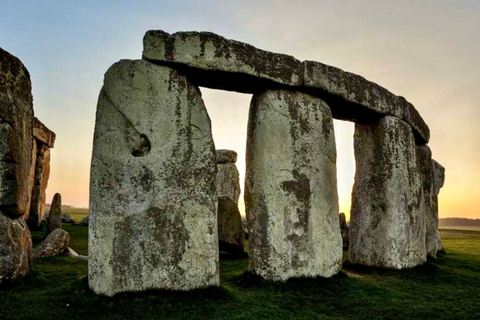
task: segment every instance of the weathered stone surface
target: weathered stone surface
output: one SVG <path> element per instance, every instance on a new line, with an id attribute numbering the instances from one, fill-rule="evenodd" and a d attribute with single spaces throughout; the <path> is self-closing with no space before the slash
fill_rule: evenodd
<path id="1" fill-rule="evenodd" d="M 65 251 L 65 254 L 69 257 L 76 260 L 87 261 L 88 261 L 88 256 L 81 255 L 76 252 L 76 251 L 69 247 L 67 247 Z"/>
<path id="2" fill-rule="evenodd" d="M 61 195 L 58 193 L 56 193 L 52 201 L 47 225 L 47 235 L 49 235 L 53 230 L 62 228 L 62 222 L 61 201 Z"/>
<path id="3" fill-rule="evenodd" d="M 36 139 L 50 148 L 53 148 L 54 146 L 55 141 L 56 137 L 55 133 L 45 126 L 39 119 L 35 117 L 33 123 L 33 134 Z"/>
<path id="4" fill-rule="evenodd" d="M 27 223 L 28 226 L 28 224 L 31 206 L 32 206 L 32 202 L 33 192 L 35 180 L 36 158 L 37 158 L 37 143 L 35 139 L 33 139 L 32 142 L 32 152 L 31 150 L 32 156 L 29 172 L 28 185 L 27 191 L 29 196 L 27 200 L 27 205 L 23 218 Z"/>
<path id="5" fill-rule="evenodd" d="M 32 160 L 33 122 L 33 101 L 31 93 L 31 85 L 29 73 L 20 60 L 0 48 L 0 182 L 0 211 L 11 218 L 17 218 L 25 215 L 29 200 L 29 171 Z"/>
<path id="6" fill-rule="evenodd" d="M 247 147 L 246 194 L 245 198 L 250 244 L 249 270 L 267 279 L 274 280 L 284 280 L 294 277 L 332 276 L 340 270 L 342 259 L 342 241 L 338 224 L 338 201 L 336 175 L 336 153 L 332 115 L 329 108 L 322 100 L 303 93 L 280 90 L 282 91 L 268 91 L 253 96 L 249 116 Z"/>
<path id="7" fill-rule="evenodd" d="M 98 294 L 111 296 L 117 293 L 155 289 L 186 290 L 219 285 L 217 218 L 217 196 L 215 188 L 216 165 L 214 144 L 212 138 L 210 121 L 198 88 L 190 84 L 183 75 L 168 67 L 158 66 L 146 61 L 122 60 L 111 67 L 106 73 L 97 108 L 91 174 L 91 186 L 89 228 L 89 286 Z"/>
<path id="8" fill-rule="evenodd" d="M 349 259 L 351 263 L 380 267 L 398 269 L 410 268 L 426 262 L 424 207 L 423 190 L 417 166 L 415 142 L 411 128 L 404 121 L 392 116 L 386 116 L 375 123 L 361 124 L 356 124 L 354 142 L 356 165 L 355 182 L 352 195 L 352 206 L 349 235 Z"/>
<path id="9" fill-rule="evenodd" d="M 217 149 L 216 152 L 216 163 L 219 164 L 223 164 L 236 163 L 237 159 L 237 152 L 233 151 L 234 150 L 221 149 Z"/>
<path id="10" fill-rule="evenodd" d="M 32 246 L 31 235 L 27 225 L 23 218 L 15 219 L 11 219 L 0 213 L 0 284 L 11 281 L 24 276 L 30 271 L 32 264 Z"/>
<path id="11" fill-rule="evenodd" d="M 171 35 L 163 31 L 158 30 L 145 33 L 144 42 L 143 59 L 163 64 L 173 65 L 187 75 L 190 81 L 201 86 L 248 93 L 254 93 L 264 88 L 283 85 L 294 86 L 301 86 L 303 79 L 302 63 L 291 56 L 264 51 L 244 43 L 227 39 L 211 32 L 179 32 Z"/>
<path id="12" fill-rule="evenodd" d="M 432 159 L 433 168 L 434 184 L 434 189 L 433 206 L 436 213 L 437 221 L 437 227 L 438 229 L 438 215 L 439 209 L 438 202 L 438 198 L 440 190 L 443 187 L 445 179 L 445 168 L 436 161 Z M 437 229 L 437 241 L 438 239 L 437 247 L 439 251 L 443 249 L 443 245 L 440 234 Z"/>
<path id="13" fill-rule="evenodd" d="M 427 256 L 436 257 L 437 251 L 440 250 L 439 245 L 441 242 L 439 238 L 440 236 L 438 229 L 438 207 L 437 195 L 435 185 L 435 181 L 434 164 L 432 158 L 432 154 L 430 148 L 426 145 L 416 147 L 417 163 L 422 183 L 424 198 L 424 210 L 426 234 L 426 244 Z"/>
<path id="14" fill-rule="evenodd" d="M 29 227 L 33 230 L 38 228 L 45 217 L 46 197 L 46 189 L 47 189 L 50 172 L 50 148 L 46 145 L 42 143 L 35 143 L 38 144 L 34 177 L 34 182 L 32 192 L 30 212 L 28 223 Z"/>
<path id="15" fill-rule="evenodd" d="M 348 232 L 348 227 L 345 214 L 343 212 L 339 214 L 340 227 L 342 240 L 342 246 L 344 250 L 348 250 L 349 243 Z"/>
<path id="16" fill-rule="evenodd" d="M 234 200 L 237 205 L 238 203 L 241 191 L 240 187 L 239 174 L 237 167 L 234 163 L 228 163 L 226 164 L 218 164 L 217 167 L 216 185 L 217 193 L 220 196 L 224 195 L 228 196 Z"/>
<path id="17" fill-rule="evenodd" d="M 232 244 L 236 245 L 239 249 L 243 251 L 244 249 L 245 234 L 243 230 L 241 216 L 237 206 L 237 204 L 234 200 L 227 196 L 219 196 L 218 199 L 218 237 L 219 241 L 223 241 Z"/>
<path id="18" fill-rule="evenodd" d="M 395 95 L 386 89 L 358 75 L 344 71 L 340 69 L 317 62 L 313 61 L 304 61 L 304 86 L 313 90 L 311 91 L 319 90 L 326 94 L 322 96 L 332 108 L 333 113 L 335 118 L 351 120 L 364 119 L 372 118 L 373 113 L 395 116 L 403 120 L 413 128 L 417 142 L 420 144 L 428 143 L 430 136 L 430 132 L 428 127 L 416 109 L 405 98 Z"/>
<path id="19" fill-rule="evenodd" d="M 33 249 L 33 258 L 35 259 L 45 257 L 51 257 L 59 255 L 67 249 L 70 239 L 69 233 L 62 229 L 55 229 L 37 246 Z"/>

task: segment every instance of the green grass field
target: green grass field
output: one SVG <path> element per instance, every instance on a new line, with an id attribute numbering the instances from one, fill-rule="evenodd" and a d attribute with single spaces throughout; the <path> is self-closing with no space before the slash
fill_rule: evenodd
<path id="1" fill-rule="evenodd" d="M 0 291 L 0 319 L 205 319 L 480 319 L 480 232 L 466 231 L 442 230 L 446 253 L 420 267 L 405 271 L 374 270 L 345 264 L 342 273 L 330 279 L 297 279 L 282 283 L 265 282 L 253 275 L 246 273 L 247 260 L 221 261 L 221 287 L 189 292 L 150 292 L 138 295 L 127 294 L 111 298 L 96 296 L 88 288 L 86 277 L 88 263 L 64 257 L 48 258 L 35 260 L 34 269 L 30 276 Z M 63 225 L 72 237 L 70 246 L 83 255 L 87 253 L 87 226 Z M 39 242 L 44 234 L 37 232 L 33 235 L 34 242 Z"/>

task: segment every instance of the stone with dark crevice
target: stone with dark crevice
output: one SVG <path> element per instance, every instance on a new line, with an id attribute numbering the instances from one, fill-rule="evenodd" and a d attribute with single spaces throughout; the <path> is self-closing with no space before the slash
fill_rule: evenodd
<path id="1" fill-rule="evenodd" d="M 333 121 L 330 109 L 322 100 L 304 93 L 281 90 L 272 90 L 253 95 L 248 126 L 245 199 L 249 236 L 249 270 L 269 280 L 282 281 L 295 277 L 331 277 L 340 271 L 342 259 L 342 244 L 338 216 L 338 200 L 336 178 L 336 154 Z"/>
<path id="2" fill-rule="evenodd" d="M 29 228 L 32 230 L 36 230 L 40 228 L 41 222 L 45 219 L 46 197 L 46 191 L 50 174 L 50 149 L 47 145 L 37 141 L 36 144 L 37 146 L 35 168 L 29 216 L 28 221 Z"/>
<path id="3" fill-rule="evenodd" d="M 303 74 L 302 63 L 292 56 L 270 52 L 258 49 L 248 44 L 228 39 L 216 34 L 208 32 L 179 32 L 172 34 L 159 30 L 147 31 L 144 37 L 143 59 L 162 64 L 170 65 L 187 75 L 190 81 L 198 85 L 216 89 L 231 90 L 246 93 L 254 93 L 267 88 L 282 86 L 300 86 L 303 81 Z"/>
<path id="4" fill-rule="evenodd" d="M 188 290 L 219 285 L 217 219 L 217 197 L 215 187 L 216 170 L 215 153 L 210 121 L 198 88 L 187 81 L 186 77 L 172 68 L 161 66 L 142 60 L 123 60 L 110 67 L 106 74 L 97 107 L 91 174 L 91 193 L 89 219 L 89 287 L 98 294 L 110 296 L 123 292 L 133 292 L 158 289 L 171 290 Z"/>
<path id="5" fill-rule="evenodd" d="M 398 96 L 377 84 L 367 80 L 361 76 L 315 61 L 304 61 L 304 86 L 310 93 L 322 96 L 332 108 L 332 111 L 335 118 L 357 121 L 374 120 L 375 116 L 389 115 L 394 116 L 406 122 L 412 127 L 417 144 L 423 144 L 428 142 L 430 137 L 429 128 L 413 105 L 407 101 L 404 97 Z"/>

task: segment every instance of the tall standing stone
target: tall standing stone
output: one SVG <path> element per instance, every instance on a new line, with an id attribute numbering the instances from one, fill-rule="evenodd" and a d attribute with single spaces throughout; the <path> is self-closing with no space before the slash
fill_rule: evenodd
<path id="1" fill-rule="evenodd" d="M 438 243 L 437 246 L 438 250 L 443 250 L 443 245 L 438 228 L 438 211 L 439 213 L 438 197 L 440 190 L 444 185 L 445 179 L 445 168 L 436 161 L 432 159 L 433 168 L 434 184 L 434 190 L 433 205 L 434 209 L 437 223 L 437 239 Z"/>
<path id="2" fill-rule="evenodd" d="M 227 196 L 234 200 L 238 206 L 238 203 L 241 191 L 240 184 L 239 173 L 235 163 L 237 159 L 237 152 L 230 150 L 216 150 L 217 173 L 216 180 L 216 187 L 218 196 Z"/>
<path id="3" fill-rule="evenodd" d="M 173 69 L 155 65 L 146 61 L 122 60 L 111 67 L 106 73 L 97 108 L 92 161 L 89 228 L 89 286 L 98 294 L 111 296 L 117 293 L 156 289 L 187 290 L 219 285 L 217 218 L 217 196 L 215 188 L 216 162 L 210 121 L 198 88 L 190 84 L 185 77 Z"/>
<path id="4" fill-rule="evenodd" d="M 58 193 L 56 193 L 53 199 L 51 204 L 50 213 L 48 218 L 47 231 L 47 235 L 48 235 L 54 230 L 60 228 L 61 230 L 62 226 L 62 222 L 61 199 L 61 195 Z"/>
<path id="5" fill-rule="evenodd" d="M 46 190 L 48 183 L 50 172 L 50 148 L 43 143 L 37 142 L 38 146 L 37 152 L 33 187 L 32 192 L 30 212 L 28 223 L 30 228 L 35 229 L 39 227 L 45 215 L 46 199 Z"/>
<path id="6" fill-rule="evenodd" d="M 322 100 L 303 93 L 279 90 L 262 92 L 253 96 L 249 116 L 247 148 L 247 162 L 245 198 L 250 244 L 249 270 L 267 279 L 274 280 L 284 280 L 294 277 L 332 276 L 341 269 L 342 255 L 342 241 L 338 224 L 338 202 L 336 172 L 336 151 L 332 116 L 329 108 Z"/>
<path id="7" fill-rule="evenodd" d="M 348 228 L 345 212 L 344 214 L 343 212 L 339 214 L 340 229 L 342 238 L 342 244 L 343 250 L 348 250 L 349 244 L 348 232 Z"/>
<path id="8" fill-rule="evenodd" d="M 0 284 L 8 281 L 12 281 L 27 274 L 31 268 L 32 262 L 32 248 L 31 235 L 23 217 L 26 213 L 29 203 L 31 185 L 29 179 L 32 165 L 33 119 L 33 103 L 30 78 L 28 71 L 19 59 L 0 48 Z"/>
<path id="9" fill-rule="evenodd" d="M 424 209 L 423 190 L 416 162 L 416 150 L 412 129 L 404 121 L 392 116 L 386 116 L 374 123 L 362 124 L 357 123 L 355 127 L 354 144 L 356 164 L 355 182 L 352 195 L 352 205 L 349 236 L 349 259 L 352 263 L 370 266 L 399 269 L 410 268 L 424 263 L 426 259 Z"/>
<path id="10" fill-rule="evenodd" d="M 242 224 L 241 216 L 236 203 L 235 204 L 234 200 L 227 196 L 219 196 L 218 199 L 218 236 L 219 240 L 236 246 L 240 251 L 244 251 L 245 233 Z"/>

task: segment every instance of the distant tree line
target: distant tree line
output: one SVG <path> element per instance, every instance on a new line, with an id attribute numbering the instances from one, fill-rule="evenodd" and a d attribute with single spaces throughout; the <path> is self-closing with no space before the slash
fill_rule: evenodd
<path id="1" fill-rule="evenodd" d="M 444 218 L 439 220 L 439 225 L 440 227 L 445 226 L 480 226 L 480 219 L 476 219 L 458 218 Z"/>

